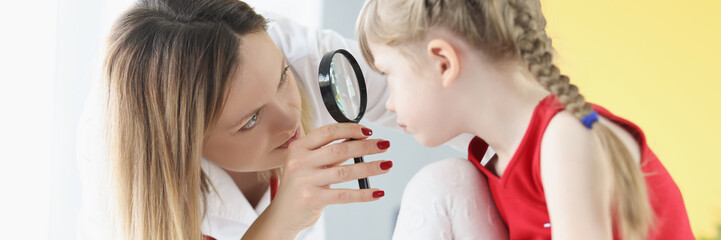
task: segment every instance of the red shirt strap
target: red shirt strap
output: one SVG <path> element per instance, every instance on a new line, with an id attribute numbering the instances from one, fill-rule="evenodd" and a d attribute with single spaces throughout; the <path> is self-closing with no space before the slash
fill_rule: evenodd
<path id="1" fill-rule="evenodd" d="M 203 240 L 217 240 L 215 238 L 205 235 L 203 235 Z"/>
<path id="2" fill-rule="evenodd" d="M 278 189 L 279 181 L 278 176 L 274 174 L 274 175 L 271 176 L 270 181 L 270 187 L 271 201 L 274 199 Z"/>

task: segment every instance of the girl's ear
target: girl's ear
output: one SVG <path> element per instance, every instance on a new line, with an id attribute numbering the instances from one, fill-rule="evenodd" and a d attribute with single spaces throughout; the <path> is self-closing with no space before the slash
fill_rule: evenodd
<path id="1" fill-rule="evenodd" d="M 431 58 L 431 61 L 434 68 L 440 75 L 442 79 L 442 84 L 445 89 L 452 84 L 458 77 L 460 70 L 460 63 L 456 49 L 447 41 L 442 39 L 432 39 L 427 46 L 427 52 Z"/>

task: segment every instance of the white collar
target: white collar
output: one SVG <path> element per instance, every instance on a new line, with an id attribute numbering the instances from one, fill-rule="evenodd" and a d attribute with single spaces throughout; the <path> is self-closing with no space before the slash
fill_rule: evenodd
<path id="1" fill-rule="evenodd" d="M 256 219 L 270 204 L 270 189 L 266 190 L 255 209 L 251 205 L 228 174 L 223 169 L 212 162 L 203 158 L 201 166 L 210 181 L 210 193 L 206 194 L 207 206 L 206 217 L 218 217 L 244 224 L 250 226 Z M 214 185 L 215 191 L 213 189 Z"/>

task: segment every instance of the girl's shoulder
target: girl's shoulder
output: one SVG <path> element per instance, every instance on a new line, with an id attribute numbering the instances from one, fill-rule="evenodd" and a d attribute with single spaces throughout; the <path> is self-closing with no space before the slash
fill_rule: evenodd
<path id="1" fill-rule="evenodd" d="M 554 116 L 550 120 L 543 134 L 540 144 L 540 164 L 542 182 L 546 183 L 552 178 L 567 175 L 571 172 L 600 171 L 604 169 L 601 163 L 602 150 L 600 145 L 593 135 L 591 131 L 584 126 L 580 121 L 571 114 L 565 110 L 559 112 Z"/>
<path id="2" fill-rule="evenodd" d="M 550 159 L 555 159 L 572 157 L 576 158 L 591 159 L 601 155 L 601 146 L 591 130 L 585 127 L 580 120 L 575 117 L 568 111 L 562 110 L 553 116 L 550 120 L 543 134 L 541 145 L 541 153 L 546 152 Z M 642 148 L 645 144 L 645 139 L 640 129 L 635 125 L 624 119 L 617 117 L 601 107 L 594 105 L 594 107 L 599 114 L 599 122 L 594 125 L 602 124 L 614 133 L 626 147 L 637 163 L 640 163 Z M 545 159 L 542 154 L 541 159 Z"/>
<path id="3" fill-rule="evenodd" d="M 612 168 L 606 158 L 603 147 L 596 136 L 575 117 L 569 111 L 561 110 L 550 118 L 541 138 L 539 160 L 536 164 L 540 169 L 540 179 L 545 189 L 549 184 L 569 182 L 579 182 L 589 181 L 610 183 L 612 175 Z M 599 115 L 599 122 L 593 125 L 596 129 L 600 123 L 611 130 L 621 140 L 635 160 L 637 164 L 641 162 L 643 149 L 646 143 L 642 133 L 638 127 L 629 122 L 614 115 L 599 106 L 593 105 Z"/>

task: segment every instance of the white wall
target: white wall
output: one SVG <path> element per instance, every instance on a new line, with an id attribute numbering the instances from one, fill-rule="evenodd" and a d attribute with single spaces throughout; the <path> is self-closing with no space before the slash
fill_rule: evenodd
<path id="1" fill-rule="evenodd" d="M 81 202 L 81 188 L 76 161 L 75 143 L 78 122 L 86 98 L 92 84 L 98 80 L 107 34 L 112 23 L 134 1 L 130 0 L 106 0 L 98 1 L 76 0 L 63 0 L 57 9 L 57 51 L 56 64 L 57 68 L 54 107 L 55 118 L 54 127 L 56 132 L 54 161 L 52 165 L 51 188 L 49 239 L 75 239 L 77 218 Z"/>
<path id="2" fill-rule="evenodd" d="M 322 8 L 322 0 L 304 0 L 300 1 L 296 0 L 246 0 L 245 2 L 255 8 L 267 11 L 271 11 L 277 14 L 288 17 L 305 26 L 310 27 L 317 28 L 321 26 Z M 345 1 L 337 1 L 341 3 Z"/>
<path id="3" fill-rule="evenodd" d="M 38 1 L 5 1 L 0 9 L 0 151 L 2 157 L 0 161 L 0 188 L 2 192 L 0 199 L 0 230 L 3 239 L 43 239 L 48 237 L 48 227 L 50 178 L 51 170 L 50 165 L 54 159 L 53 149 L 54 121 L 53 111 L 55 63 L 56 2 L 52 0 L 40 0 Z"/>
<path id="4" fill-rule="evenodd" d="M 128 0 L 106 0 L 98 1 L 76 0 L 64 0 L 58 3 L 57 12 L 56 67 L 57 65 L 55 96 L 53 105 L 55 119 L 54 123 L 55 141 L 54 161 L 52 166 L 51 185 L 49 239 L 75 239 L 77 218 L 81 202 L 81 188 L 76 161 L 75 141 L 78 121 L 83 109 L 83 105 L 92 84 L 98 80 L 105 40 L 110 26 L 116 17 L 129 6 L 132 1 Z"/>

